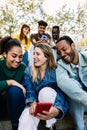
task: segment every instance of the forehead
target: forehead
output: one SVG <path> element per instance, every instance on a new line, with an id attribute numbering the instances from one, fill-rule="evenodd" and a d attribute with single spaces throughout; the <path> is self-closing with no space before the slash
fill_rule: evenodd
<path id="1" fill-rule="evenodd" d="M 14 53 L 18 53 L 22 52 L 22 48 L 18 46 L 15 46 L 11 48 L 8 52 L 9 53 L 10 52 Z"/>
<path id="2" fill-rule="evenodd" d="M 44 57 L 44 53 L 42 49 L 38 47 L 35 47 L 34 51 L 34 55 L 35 53 L 38 54 L 43 55 Z"/>
<path id="3" fill-rule="evenodd" d="M 57 43 L 57 48 L 60 48 L 70 46 L 68 42 L 66 40 L 62 40 Z"/>
<path id="4" fill-rule="evenodd" d="M 37 52 L 42 52 L 41 48 L 37 47 L 35 47 L 34 51 Z"/>
<path id="5" fill-rule="evenodd" d="M 25 26 L 27 27 L 22 28 L 25 29 L 29 29 L 29 27 Z"/>
<path id="6" fill-rule="evenodd" d="M 59 32 L 59 30 L 57 28 L 53 28 L 52 32 Z"/>
<path id="7" fill-rule="evenodd" d="M 38 27 L 40 28 L 44 28 L 45 30 L 46 26 L 42 25 L 39 25 Z"/>

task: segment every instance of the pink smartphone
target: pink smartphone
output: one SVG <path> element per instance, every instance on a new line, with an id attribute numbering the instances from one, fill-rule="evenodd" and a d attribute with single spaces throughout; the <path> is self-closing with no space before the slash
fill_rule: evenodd
<path id="1" fill-rule="evenodd" d="M 38 114 L 36 113 L 41 113 L 42 115 L 42 111 L 49 111 L 49 110 L 52 105 L 52 103 L 50 102 L 38 102 L 36 108 L 34 115 L 35 116 Z"/>

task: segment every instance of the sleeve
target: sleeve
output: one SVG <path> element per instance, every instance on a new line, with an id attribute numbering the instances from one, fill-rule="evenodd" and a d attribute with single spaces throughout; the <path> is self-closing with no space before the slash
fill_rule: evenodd
<path id="1" fill-rule="evenodd" d="M 8 87 L 8 85 L 6 81 L 7 80 L 2 80 L 4 81 L 0 81 L 0 93 L 4 92 Z"/>
<path id="2" fill-rule="evenodd" d="M 31 34 L 30 36 L 30 40 L 32 44 L 36 43 L 36 41 L 35 34 Z"/>
<path id="3" fill-rule="evenodd" d="M 59 90 L 57 91 L 57 95 L 53 106 L 59 109 L 60 111 L 59 115 L 55 118 L 59 119 L 62 119 L 66 114 L 69 108 L 67 100 L 65 94 L 63 93 Z"/>
<path id="4" fill-rule="evenodd" d="M 51 40 L 51 36 L 48 34 L 47 34 L 49 39 Z"/>
<path id="5" fill-rule="evenodd" d="M 57 84 L 60 89 L 69 97 L 73 100 L 83 105 L 87 108 L 87 92 L 83 91 L 82 88 L 82 87 L 78 81 L 73 78 L 70 78 L 68 73 L 66 69 L 62 67 L 59 63 L 56 70 L 56 72 Z"/>
<path id="6" fill-rule="evenodd" d="M 23 83 L 23 85 L 26 89 L 26 102 L 25 100 L 26 104 L 30 102 L 37 102 L 37 97 L 36 88 L 35 90 L 34 85 L 32 81 L 30 70 L 30 68 L 26 68 L 24 73 L 24 77 L 22 85 Z"/>

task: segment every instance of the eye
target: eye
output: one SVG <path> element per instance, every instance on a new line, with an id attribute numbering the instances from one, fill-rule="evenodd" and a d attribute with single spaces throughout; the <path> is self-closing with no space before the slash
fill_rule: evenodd
<path id="1" fill-rule="evenodd" d="M 66 51 L 68 49 L 64 48 L 63 47 L 63 51 Z"/>
<path id="2" fill-rule="evenodd" d="M 19 58 L 23 58 L 23 55 L 22 55 L 20 56 L 19 57 Z"/>
<path id="3" fill-rule="evenodd" d="M 12 55 L 13 58 L 16 58 L 18 56 L 16 55 Z"/>
<path id="4" fill-rule="evenodd" d="M 68 47 L 64 47 L 63 49 L 62 47 L 62 51 L 64 51 L 64 52 L 68 50 Z"/>
<path id="5" fill-rule="evenodd" d="M 37 56 L 39 56 L 41 54 L 37 52 Z"/>

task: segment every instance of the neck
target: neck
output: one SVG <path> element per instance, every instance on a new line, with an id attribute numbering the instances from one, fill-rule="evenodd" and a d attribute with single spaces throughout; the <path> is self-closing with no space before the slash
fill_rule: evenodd
<path id="1" fill-rule="evenodd" d="M 40 72 L 45 71 L 46 71 L 47 66 L 41 66 L 39 69 Z"/>
<path id="2" fill-rule="evenodd" d="M 75 57 L 72 63 L 73 64 L 77 65 L 79 62 L 79 56 L 77 52 L 75 53 Z"/>
<path id="3" fill-rule="evenodd" d="M 46 69 L 48 67 L 44 66 L 41 66 L 39 69 L 41 79 L 43 79 L 44 75 L 45 75 Z"/>

